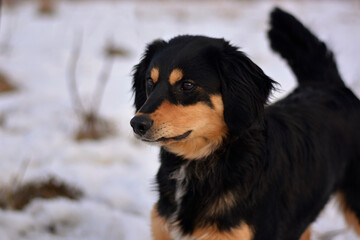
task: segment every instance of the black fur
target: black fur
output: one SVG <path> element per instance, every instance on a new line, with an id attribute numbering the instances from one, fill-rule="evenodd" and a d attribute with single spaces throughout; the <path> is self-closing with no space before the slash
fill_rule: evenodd
<path id="1" fill-rule="evenodd" d="M 316 218 L 333 193 L 338 192 L 344 193 L 347 206 L 360 217 L 360 101 L 344 84 L 336 67 L 333 55 L 321 41 L 292 16 L 279 9 L 275 9 L 271 15 L 271 25 L 269 36 L 272 48 L 288 61 L 300 84 L 289 96 L 278 102 L 269 106 L 264 106 L 275 82 L 265 75 L 261 69 L 235 47 L 222 39 L 215 39 L 197 36 L 179 36 L 167 42 L 157 41 L 149 45 L 142 61 L 135 68 L 134 80 L 135 104 L 137 111 L 146 101 L 145 86 L 146 74 L 154 63 L 170 70 L 176 65 L 188 70 L 189 78 L 198 80 L 207 93 L 221 93 L 224 104 L 224 120 L 229 128 L 228 136 L 214 153 L 204 159 L 198 160 L 188 160 L 171 153 L 162 148 L 160 155 L 161 165 L 157 175 L 159 198 L 157 209 L 160 215 L 172 223 L 176 222 L 184 236 L 191 233 L 197 228 L 213 225 L 221 231 L 229 231 L 244 222 L 254 230 L 254 239 L 298 239 L 305 230 Z M 235 198 L 235 204 L 221 206 L 222 210 L 214 211 L 213 207 L 221 197 L 230 193 Z M 175 104 L 191 104 L 198 101 L 206 101 L 205 92 L 203 98 L 193 98 L 188 102 L 179 97 L 173 96 Z M 186 179 L 180 182 L 173 178 L 180 168 L 184 168 L 186 172 Z M 149 96 L 149 100 L 162 95 L 160 86 Z M 186 190 L 179 201 L 175 195 L 178 186 Z"/>
<path id="2" fill-rule="evenodd" d="M 268 33 L 270 39 L 271 47 L 281 55 L 288 63 L 295 74 L 300 85 L 311 84 L 311 85 L 329 83 L 343 85 L 341 78 L 334 60 L 333 54 L 326 46 L 323 42 L 318 39 L 304 26 L 294 17 L 278 8 L 275 8 L 271 15 L 271 23 L 272 27 Z"/>
<path id="3" fill-rule="evenodd" d="M 157 40 L 148 45 L 144 55 L 139 64 L 137 64 L 134 68 L 133 83 L 133 87 L 135 96 L 135 100 L 134 104 L 137 112 L 141 107 L 142 107 L 146 100 L 146 93 L 145 80 L 147 72 L 147 68 L 148 68 L 151 60 L 156 54 L 160 49 L 164 48 L 167 44 L 165 41 L 161 40 Z"/>
<path id="4" fill-rule="evenodd" d="M 262 121 L 263 117 L 264 104 L 265 104 L 272 88 L 273 81 L 264 74 L 262 70 L 241 52 L 236 48 L 227 43 L 226 43 L 218 59 L 219 63 L 218 64 L 219 74 L 222 85 L 222 94 L 225 107 L 224 116 L 225 121 L 229 128 L 231 133 L 235 135 L 240 134 L 243 130 L 248 128 L 255 122 Z"/>

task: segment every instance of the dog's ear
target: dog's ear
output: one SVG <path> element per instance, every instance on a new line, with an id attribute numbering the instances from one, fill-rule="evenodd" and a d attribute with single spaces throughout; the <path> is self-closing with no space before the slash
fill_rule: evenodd
<path id="1" fill-rule="evenodd" d="M 155 41 L 147 45 L 145 52 L 142 57 L 140 63 L 134 66 L 133 71 L 133 84 L 132 88 L 135 96 L 134 103 L 135 108 L 136 106 L 136 111 L 138 111 L 145 102 L 146 100 L 146 90 L 145 81 L 146 81 L 145 77 L 147 69 L 148 68 L 151 61 L 155 54 L 167 45 L 166 41 L 160 40 L 155 40 Z"/>
<path id="2" fill-rule="evenodd" d="M 222 49 L 218 55 L 217 66 L 222 84 L 221 84 L 224 107 L 224 118 L 225 122 L 229 128 L 231 134 L 239 135 L 246 129 L 250 127 L 255 122 L 263 122 L 264 107 L 275 82 L 263 73 L 264 72 L 243 53 L 227 42 L 225 42 Z"/>

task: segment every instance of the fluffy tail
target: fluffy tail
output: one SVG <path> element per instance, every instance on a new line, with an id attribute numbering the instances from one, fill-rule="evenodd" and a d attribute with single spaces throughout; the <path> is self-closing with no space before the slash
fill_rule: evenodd
<path id="1" fill-rule="evenodd" d="M 272 49 L 280 54 L 287 62 L 295 74 L 298 81 L 299 85 L 317 85 L 321 84 L 344 85 L 337 68 L 333 53 L 326 47 L 325 43 L 321 41 L 314 35 L 301 23 L 297 19 L 291 15 L 276 7 L 271 13 L 270 28 L 268 35 Z"/>

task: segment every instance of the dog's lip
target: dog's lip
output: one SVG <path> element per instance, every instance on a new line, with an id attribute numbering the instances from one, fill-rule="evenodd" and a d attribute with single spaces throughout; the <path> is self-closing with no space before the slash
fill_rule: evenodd
<path id="1" fill-rule="evenodd" d="M 188 131 L 183 134 L 173 137 L 165 138 L 167 137 L 162 137 L 156 140 L 152 140 L 141 138 L 142 141 L 149 142 L 164 142 L 172 140 L 178 141 L 184 139 L 189 136 L 192 131 L 193 130 L 190 130 Z"/>
<path id="2" fill-rule="evenodd" d="M 174 140 L 178 141 L 183 139 L 189 136 L 192 131 L 193 130 L 190 130 L 184 133 L 184 134 L 173 137 L 167 138 L 163 137 L 158 139 L 158 140 L 155 141 L 157 142 L 161 142 L 170 140 Z"/>

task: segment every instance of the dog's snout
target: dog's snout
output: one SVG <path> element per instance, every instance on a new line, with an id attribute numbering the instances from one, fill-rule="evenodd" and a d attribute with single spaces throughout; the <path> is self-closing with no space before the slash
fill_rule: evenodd
<path id="1" fill-rule="evenodd" d="M 131 119 L 130 124 L 132 127 L 134 132 L 139 135 L 142 136 L 151 128 L 153 124 L 153 120 L 145 116 L 141 115 L 140 116 L 136 116 Z"/>

